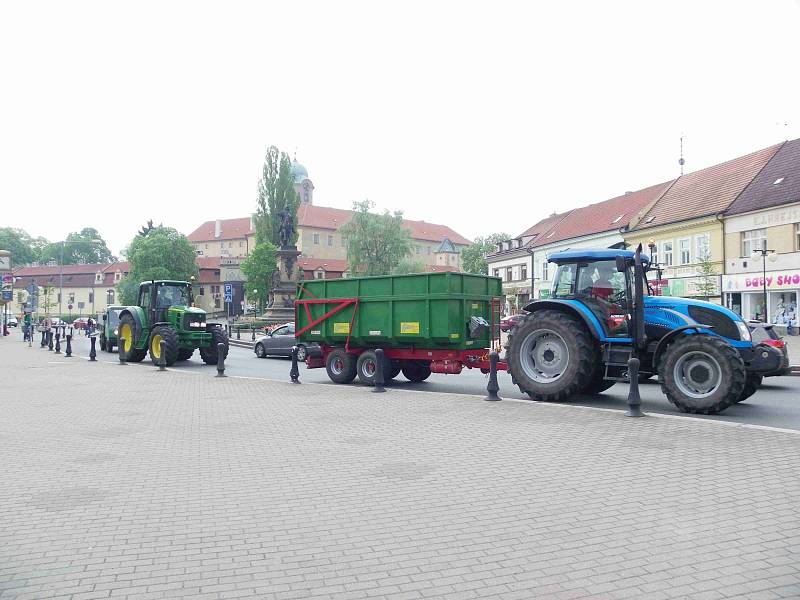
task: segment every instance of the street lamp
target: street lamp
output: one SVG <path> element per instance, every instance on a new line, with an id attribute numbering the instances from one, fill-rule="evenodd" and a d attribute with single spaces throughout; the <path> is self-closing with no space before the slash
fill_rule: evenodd
<path id="1" fill-rule="evenodd" d="M 762 258 L 762 263 L 763 267 L 762 272 L 763 296 L 762 319 L 764 323 L 768 323 L 767 314 L 767 301 L 766 262 L 768 257 L 771 263 L 777 261 L 777 256 L 774 250 L 765 248 L 761 249 L 757 248 L 752 250 L 752 256 L 755 257 L 760 254 Z"/>
<path id="2" fill-rule="evenodd" d="M 662 268 L 663 265 L 657 261 L 653 262 L 653 256 L 657 257 L 656 250 L 656 244 L 654 239 L 650 238 L 648 241 L 648 247 L 650 250 L 650 261 L 651 259 L 650 267 L 656 269 L 657 279 L 653 288 L 654 294 L 660 296 L 661 292 Z"/>
<path id="3" fill-rule="evenodd" d="M 62 306 L 63 302 L 63 258 L 64 246 L 67 241 L 70 243 L 87 243 L 93 245 L 100 245 L 104 244 L 103 240 L 97 239 L 93 239 L 91 240 L 64 240 L 56 243 L 60 244 L 60 256 L 59 265 L 60 269 L 59 310 L 59 319 L 63 314 L 63 310 Z"/>

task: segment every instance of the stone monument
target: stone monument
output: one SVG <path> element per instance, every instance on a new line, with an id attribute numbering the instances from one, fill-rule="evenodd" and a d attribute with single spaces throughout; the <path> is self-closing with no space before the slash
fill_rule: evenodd
<path id="1" fill-rule="evenodd" d="M 300 254 L 295 245 L 290 245 L 294 234 L 294 220 L 291 212 L 285 208 L 280 214 L 281 223 L 279 229 L 280 247 L 277 253 L 277 269 L 273 272 L 271 280 L 271 287 L 269 295 L 269 305 L 265 314 L 265 319 L 269 322 L 290 322 L 294 320 L 294 302 L 296 291 L 296 286 L 299 279 L 298 272 L 295 266 L 297 259 Z"/>

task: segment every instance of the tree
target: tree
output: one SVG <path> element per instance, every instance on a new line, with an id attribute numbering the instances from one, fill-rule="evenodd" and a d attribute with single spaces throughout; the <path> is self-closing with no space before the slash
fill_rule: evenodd
<path id="1" fill-rule="evenodd" d="M 43 238 L 34 239 L 25 230 L 6 227 L 0 228 L 0 249 L 7 250 L 11 252 L 14 267 L 27 265 L 39 260 L 41 246 L 48 242 Z"/>
<path id="2" fill-rule="evenodd" d="M 152 280 L 174 280 L 189 281 L 191 277 L 197 277 L 198 272 L 195 249 L 186 237 L 172 228 L 160 226 L 151 230 L 144 236 L 138 234 L 134 237 L 126 251 L 126 257 L 130 264 L 130 272 L 119 283 L 117 287 L 123 304 L 134 304 L 137 300 L 138 285 L 143 281 Z"/>
<path id="3" fill-rule="evenodd" d="M 87 227 L 78 232 L 69 233 L 63 244 L 63 263 L 61 263 L 62 257 L 62 243 L 51 243 L 43 248 L 39 260 L 42 264 L 53 261 L 59 264 L 91 264 L 112 262 L 116 260 L 99 233 L 95 228 Z"/>
<path id="4" fill-rule="evenodd" d="M 245 289 L 249 298 L 256 297 L 258 301 L 259 307 L 263 307 L 272 287 L 272 275 L 277 267 L 276 255 L 277 249 L 274 245 L 268 242 L 258 243 L 254 249 L 242 263 L 240 267 L 246 278 Z"/>
<path id="5" fill-rule="evenodd" d="M 498 243 L 509 239 L 508 235 L 504 233 L 495 233 L 485 237 L 477 237 L 473 244 L 462 250 L 461 261 L 462 259 L 462 270 L 467 273 L 480 274 L 488 274 L 488 266 L 485 258 L 487 254 L 495 251 Z"/>
<path id="6" fill-rule="evenodd" d="M 300 199 L 294 188 L 294 181 L 291 171 L 291 161 L 287 153 L 282 152 L 275 146 L 270 146 L 267 151 L 262 169 L 262 176 L 258 183 L 257 209 L 255 222 L 256 228 L 256 244 L 268 242 L 277 247 L 280 243 L 279 229 L 281 224 L 280 215 L 284 209 L 288 209 L 294 220 L 295 230 L 292 240 L 293 245 L 297 238 L 296 228 L 297 220 L 297 210 Z"/>
<path id="7" fill-rule="evenodd" d="M 424 264 L 409 257 L 402 259 L 392 270 L 392 274 L 396 275 L 400 275 L 414 273 L 420 273 L 425 272 L 425 268 Z"/>
<path id="8" fill-rule="evenodd" d="M 368 200 L 353 203 L 355 213 L 349 222 L 339 229 L 346 240 L 348 269 L 352 274 L 364 276 L 389 274 L 405 258 L 411 253 L 412 245 L 411 232 L 403 226 L 402 212 L 396 210 L 392 215 L 387 211 L 379 215 L 369 211 L 375 205 Z"/>
<path id="9" fill-rule="evenodd" d="M 704 297 L 708 300 L 712 296 L 716 296 L 719 292 L 716 269 L 708 255 L 698 260 L 698 266 L 699 280 L 695 285 L 697 291 L 697 295 Z"/>

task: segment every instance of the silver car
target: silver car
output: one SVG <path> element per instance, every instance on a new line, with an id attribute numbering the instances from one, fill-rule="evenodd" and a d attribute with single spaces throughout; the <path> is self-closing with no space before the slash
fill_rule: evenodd
<path id="1" fill-rule="evenodd" d="M 294 323 L 287 323 L 257 339 L 254 343 L 254 352 L 258 358 L 264 358 L 268 356 L 291 356 L 292 346 L 298 345 L 298 361 L 305 361 L 308 354 L 308 347 L 303 344 L 298 344 L 295 335 L 295 327 Z M 318 345 L 314 343 L 310 345 L 314 349 L 318 349 Z"/>

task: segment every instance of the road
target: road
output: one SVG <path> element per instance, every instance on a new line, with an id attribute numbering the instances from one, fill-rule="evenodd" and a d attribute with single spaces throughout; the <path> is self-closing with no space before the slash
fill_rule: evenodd
<path id="1" fill-rule="evenodd" d="M 651 381 L 640 386 L 643 411 L 700 419 L 710 419 L 755 425 L 800 430 L 800 377 L 776 377 L 766 379 L 761 389 L 747 401 L 728 408 L 723 414 L 711 416 L 684 415 L 666 400 L 657 383 Z M 251 349 L 231 347 L 226 364 L 226 375 L 281 381 L 287 381 L 289 377 L 290 360 L 282 358 L 257 359 Z M 432 374 L 427 381 L 420 383 L 409 382 L 400 375 L 390 386 L 409 390 L 476 395 L 484 396 L 488 377 L 475 370 L 466 369 L 459 375 Z M 617 384 L 602 394 L 594 396 L 576 397 L 570 404 L 574 405 L 626 411 L 627 385 Z M 175 365 L 170 369 L 201 375 L 214 376 L 217 371 L 200 361 L 199 352 L 192 359 Z M 507 399 L 530 401 L 511 381 L 506 372 L 499 372 L 500 397 Z M 301 382 L 335 386 L 328 378 L 325 369 L 308 369 L 301 363 L 300 370 Z M 80 335 L 75 342 L 75 353 L 87 356 L 89 349 L 88 340 Z M 117 363 L 117 353 L 107 354 L 98 350 L 98 360 Z M 138 366 L 142 368 L 154 368 L 148 358 Z"/>

